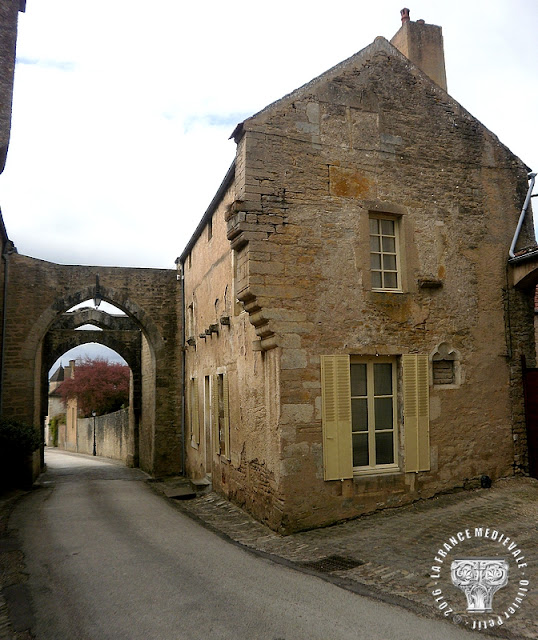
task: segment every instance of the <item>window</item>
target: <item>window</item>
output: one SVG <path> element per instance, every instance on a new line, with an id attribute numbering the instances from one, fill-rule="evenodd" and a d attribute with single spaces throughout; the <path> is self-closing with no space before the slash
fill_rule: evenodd
<path id="1" fill-rule="evenodd" d="M 397 464 L 396 411 L 396 386 L 395 363 L 378 358 L 374 360 L 362 361 L 350 361 L 350 387 L 351 398 L 353 467 L 358 470 Z"/>
<path id="2" fill-rule="evenodd" d="M 369 221 L 370 225 L 370 261 L 372 290 L 387 290 L 397 291 L 401 290 L 401 282 L 398 247 L 399 243 L 399 226 L 398 219 L 384 216 L 371 216 Z"/>
<path id="3" fill-rule="evenodd" d="M 211 395 L 210 376 L 204 376 L 204 432 L 205 456 L 206 472 L 211 473 L 211 458 L 212 454 L 211 441 L 212 440 L 211 433 Z"/>
<path id="4" fill-rule="evenodd" d="M 215 448 L 215 452 L 228 460 L 230 455 L 229 401 L 228 400 L 229 393 L 228 386 L 228 378 L 226 374 L 218 374 L 214 376 L 212 387 L 212 410 L 213 414 L 212 425 L 214 430 L 213 435 L 213 440 Z"/>
<path id="5" fill-rule="evenodd" d="M 346 355 L 322 355 L 321 361 L 323 460 L 325 480 L 339 480 L 363 474 L 389 472 L 398 469 L 397 375 L 398 359 L 390 357 L 358 357 Z M 406 473 L 430 470 L 429 419 L 429 394 L 428 355 L 409 354 L 401 356 L 403 411 L 404 416 L 403 427 L 404 432 L 403 455 Z"/>
<path id="6" fill-rule="evenodd" d="M 451 388 L 460 384 L 461 377 L 460 370 L 460 357 L 459 352 L 454 349 L 447 343 L 443 341 L 432 354 L 432 378 L 434 386 L 443 386 Z"/>
<path id="7" fill-rule="evenodd" d="M 199 407 L 199 402 L 197 380 L 196 378 L 191 378 L 190 383 L 189 408 L 191 444 L 194 448 L 198 448 L 200 441 Z"/>
<path id="8" fill-rule="evenodd" d="M 194 310 L 192 302 L 187 306 L 186 321 L 186 332 L 187 340 L 195 335 L 194 318 Z"/>
<path id="9" fill-rule="evenodd" d="M 455 382 L 454 360 L 433 360 L 432 364 L 433 376 L 433 385 L 453 385 Z"/>

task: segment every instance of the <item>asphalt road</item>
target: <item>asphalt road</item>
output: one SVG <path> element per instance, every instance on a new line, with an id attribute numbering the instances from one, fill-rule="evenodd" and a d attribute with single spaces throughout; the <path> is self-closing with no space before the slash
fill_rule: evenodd
<path id="1" fill-rule="evenodd" d="M 16 508 L 9 521 L 23 547 L 29 578 L 28 586 L 33 614 L 33 631 L 37 640 L 262 640 L 421 640 L 469 640 L 469 633 L 444 621 L 423 619 L 401 609 L 353 594 L 318 578 L 278 564 L 233 545 L 188 518 L 146 486 L 144 473 L 101 459 L 49 450 L 47 456 L 48 471 L 40 480 L 45 487 L 28 495 Z"/>

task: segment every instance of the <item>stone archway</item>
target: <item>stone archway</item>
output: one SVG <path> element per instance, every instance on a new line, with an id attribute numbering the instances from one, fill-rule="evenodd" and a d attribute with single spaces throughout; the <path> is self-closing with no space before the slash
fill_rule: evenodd
<path id="1" fill-rule="evenodd" d="M 3 398 L 4 415 L 41 425 L 46 414 L 46 367 L 55 353 L 84 339 L 107 344 L 134 364 L 140 370 L 139 415 L 139 465 L 153 476 L 182 473 L 182 442 L 181 345 L 177 342 L 182 330 L 177 297 L 179 292 L 175 270 L 57 265 L 12 253 L 9 258 L 10 277 L 6 309 L 6 341 Z M 97 295 L 127 314 L 130 328 L 109 326 L 95 310 L 74 320 L 65 318 L 65 311 Z M 107 330 L 91 332 L 74 331 L 74 325 L 85 320 Z M 140 342 L 137 357 L 131 354 L 132 344 L 125 331 L 137 332 Z M 34 473 L 39 471 L 39 462 L 35 460 Z"/>
<path id="2" fill-rule="evenodd" d="M 58 316 L 46 334 L 43 343 L 41 382 L 42 386 L 42 406 L 49 391 L 47 374 L 54 362 L 66 352 L 75 347 L 90 343 L 97 343 L 108 347 L 120 355 L 128 363 L 131 373 L 129 416 L 129 454 L 125 457 L 129 466 L 139 466 L 140 457 L 139 452 L 141 412 L 142 406 L 142 331 L 135 321 L 127 316 L 112 316 L 100 310 L 88 308 L 72 312 L 67 312 Z M 85 325 L 94 325 L 97 330 L 76 330 Z"/>

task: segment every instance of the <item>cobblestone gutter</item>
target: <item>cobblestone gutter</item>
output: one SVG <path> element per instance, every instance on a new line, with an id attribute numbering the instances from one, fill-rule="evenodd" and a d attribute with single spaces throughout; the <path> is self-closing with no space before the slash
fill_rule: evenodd
<path id="1" fill-rule="evenodd" d="M 253 519 L 240 509 L 213 493 L 177 504 L 181 510 L 195 517 L 216 531 L 244 546 L 312 572 L 345 588 L 409 608 L 428 617 L 444 617 L 432 595 L 437 583 L 431 577 L 431 566 L 440 547 L 458 532 L 479 527 L 500 531 L 515 541 L 524 552 L 528 568 L 529 587 L 520 609 L 501 626 L 486 630 L 488 634 L 500 637 L 538 639 L 538 481 L 530 478 L 514 478 L 498 481 L 493 488 L 457 492 L 418 502 L 412 505 L 383 511 L 341 524 L 285 536 L 280 536 Z M 467 546 L 466 553 L 482 557 L 493 545 L 484 546 L 484 540 L 476 539 Z"/>

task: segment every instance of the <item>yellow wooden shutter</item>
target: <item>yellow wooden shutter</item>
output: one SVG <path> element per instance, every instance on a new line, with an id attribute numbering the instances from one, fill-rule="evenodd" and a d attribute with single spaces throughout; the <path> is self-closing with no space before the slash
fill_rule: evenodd
<path id="1" fill-rule="evenodd" d="M 219 404 L 218 381 L 218 375 L 213 375 L 211 382 L 211 406 L 212 428 L 214 448 L 214 452 L 218 454 L 220 453 L 219 433 Z"/>
<path id="2" fill-rule="evenodd" d="M 405 446 L 405 472 L 425 471 L 430 470 L 429 417 L 429 363 L 427 355 L 407 354 L 402 356 L 403 368 L 404 414 Z"/>
<path id="3" fill-rule="evenodd" d="M 228 459 L 230 459 L 230 431 L 229 408 L 229 383 L 227 374 L 223 374 L 222 380 L 223 388 L 222 390 L 223 394 L 223 410 L 224 414 L 223 419 L 223 450 L 220 452 Z"/>
<path id="4" fill-rule="evenodd" d="M 339 480 L 353 477 L 352 431 L 351 412 L 350 365 L 349 355 L 335 355 L 331 356 L 321 356 L 322 408 L 324 480 Z"/>
<path id="5" fill-rule="evenodd" d="M 200 434 L 199 411 L 199 399 L 197 379 L 192 377 L 191 382 L 191 437 L 194 444 L 200 444 Z"/>

